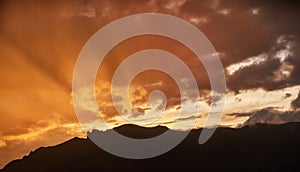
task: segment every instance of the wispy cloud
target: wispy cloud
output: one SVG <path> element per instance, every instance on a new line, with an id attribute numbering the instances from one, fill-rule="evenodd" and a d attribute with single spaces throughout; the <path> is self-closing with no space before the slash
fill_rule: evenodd
<path id="1" fill-rule="evenodd" d="M 264 53 L 257 56 L 251 57 L 250 57 L 246 59 L 241 62 L 233 64 L 227 67 L 226 69 L 229 75 L 232 75 L 239 70 L 243 69 L 245 67 L 255 65 L 261 64 L 260 63 L 265 61 L 267 57 L 267 55 L 268 54 Z"/>

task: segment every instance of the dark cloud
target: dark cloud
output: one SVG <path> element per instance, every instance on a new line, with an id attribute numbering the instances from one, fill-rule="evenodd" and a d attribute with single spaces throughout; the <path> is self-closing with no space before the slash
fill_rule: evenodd
<path id="1" fill-rule="evenodd" d="M 280 89 L 288 86 L 300 84 L 299 70 L 300 64 L 299 51 L 297 48 L 299 45 L 300 24 L 297 22 L 300 17 L 300 8 L 299 4 L 292 1 L 220 1 L 212 9 L 212 2 L 189 0 L 182 8 L 181 12 L 189 16 L 204 16 L 208 18 L 208 22 L 199 27 L 206 35 L 215 47 L 217 51 L 221 52 L 225 54 L 222 60 L 225 67 L 235 63 L 240 62 L 249 57 L 255 56 L 264 53 L 268 53 L 269 58 L 265 63 L 258 65 L 245 68 L 237 73 L 233 76 L 228 76 L 228 88 L 234 91 L 238 91 L 243 89 L 262 88 L 266 90 L 271 90 Z M 289 78 L 279 81 L 274 81 L 274 73 L 280 69 L 281 63 L 280 61 L 272 58 L 277 49 L 283 49 L 282 45 L 273 45 L 281 35 L 288 35 L 287 39 L 293 39 L 296 48 L 293 55 L 288 58 L 286 63 L 292 64 L 294 68 Z M 228 12 L 227 16 L 218 12 L 227 8 Z M 257 10 L 256 14 L 252 14 L 254 9 Z"/>
<path id="2" fill-rule="evenodd" d="M 288 59 L 292 59 L 297 58 L 288 54 L 286 58 L 288 60 L 282 61 L 276 57 L 279 51 L 285 51 L 285 47 L 281 44 L 274 43 L 273 47 L 267 52 L 267 56 L 265 61 L 261 63 L 245 67 L 239 70 L 235 73 L 227 78 L 228 83 L 228 87 L 232 90 L 236 91 L 249 89 L 256 88 L 263 88 L 266 90 L 272 90 L 281 89 L 289 86 L 296 85 L 300 83 L 300 81 L 295 80 L 294 76 L 294 70 L 288 72 L 290 72 L 289 76 L 281 76 L 284 69 L 282 67 L 283 65 L 288 66 L 291 68 L 295 68 L 295 64 L 291 63 Z M 286 39 L 290 39 L 289 37 L 285 37 Z"/>

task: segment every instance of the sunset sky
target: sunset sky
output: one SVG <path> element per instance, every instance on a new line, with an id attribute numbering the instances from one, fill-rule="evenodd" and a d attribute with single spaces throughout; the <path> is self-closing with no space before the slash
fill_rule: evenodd
<path id="1" fill-rule="evenodd" d="M 219 126 L 237 127 L 258 122 L 275 124 L 300 121 L 300 41 L 299 4 L 282 1 L 268 1 L 264 2 L 248 0 L 241 1 L 237 0 L 227 1 L 216 0 L 208 1 L 186 0 L 144 0 L 140 1 L 130 0 L 114 0 L 34 1 L 0 1 L 0 164 L 0 168 L 13 159 L 20 158 L 39 147 L 44 146 L 55 145 L 74 137 L 86 137 L 80 126 L 73 108 L 72 93 L 72 75 L 77 58 L 82 48 L 92 35 L 105 25 L 120 18 L 133 14 L 144 13 L 163 13 L 173 15 L 188 21 L 202 31 L 210 41 L 218 53 L 224 67 L 227 81 L 227 90 L 224 114 Z M 175 82 L 167 75 L 157 71 L 151 71 L 143 72 L 134 79 L 130 89 L 130 97 L 132 105 L 143 115 L 138 115 L 128 112 L 125 117 L 132 120 L 137 124 L 147 126 L 164 125 L 172 128 L 172 124 L 178 121 L 182 121 L 182 126 L 173 129 L 186 129 L 184 123 L 197 118 L 194 128 L 199 128 L 203 126 L 210 108 L 210 86 L 207 74 L 202 64 L 190 50 L 180 43 L 165 37 L 150 35 L 144 35 L 125 40 L 113 48 L 99 67 L 95 88 L 99 112 L 111 127 L 117 126 L 127 123 L 118 113 L 113 105 L 110 90 L 112 77 L 119 64 L 131 54 L 146 49 L 161 49 L 173 53 L 185 62 L 193 72 L 199 87 L 200 99 L 182 101 L 193 109 L 196 102 L 200 104 L 199 114 L 186 112 L 184 117 L 177 119 L 178 109 L 180 109 L 180 94 Z M 148 101 L 149 93 L 157 89 L 163 91 L 167 98 L 167 107 L 162 117 L 150 124 L 156 117 L 149 113 L 150 106 Z M 89 104 L 86 91 L 83 87 L 81 92 L 75 95 L 82 101 L 81 108 L 87 112 L 96 110 Z M 82 126 L 91 129 L 106 130 L 104 126 L 95 119 Z"/>

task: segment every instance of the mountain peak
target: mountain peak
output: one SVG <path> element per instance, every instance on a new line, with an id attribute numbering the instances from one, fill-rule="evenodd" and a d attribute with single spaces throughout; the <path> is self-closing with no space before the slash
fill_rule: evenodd
<path id="1" fill-rule="evenodd" d="M 132 124 L 126 124 L 119 126 L 112 129 L 119 133 L 125 136 L 132 138 L 140 139 L 144 139 L 154 137 L 159 135 L 163 133 L 168 130 L 168 128 L 164 126 L 146 127 L 141 126 Z M 88 133 L 88 135 L 91 134 L 106 132 L 104 131 L 93 130 L 92 132 Z"/>

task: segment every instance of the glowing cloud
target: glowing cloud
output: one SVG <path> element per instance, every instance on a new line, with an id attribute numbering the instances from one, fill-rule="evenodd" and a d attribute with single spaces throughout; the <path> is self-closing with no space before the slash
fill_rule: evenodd
<path id="1" fill-rule="evenodd" d="M 246 59 L 239 63 L 233 64 L 227 67 L 226 69 L 229 75 L 232 75 L 239 70 L 244 68 L 245 67 L 253 65 L 257 65 L 260 64 L 260 63 L 265 61 L 267 57 L 267 54 L 264 53 L 259 55 L 258 56 L 250 57 Z"/>

